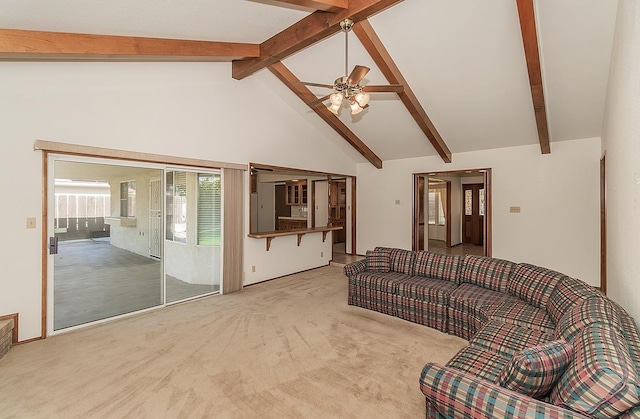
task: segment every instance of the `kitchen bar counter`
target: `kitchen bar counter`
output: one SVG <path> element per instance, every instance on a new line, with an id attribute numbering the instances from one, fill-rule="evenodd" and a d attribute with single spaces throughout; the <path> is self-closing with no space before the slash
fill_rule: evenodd
<path id="1" fill-rule="evenodd" d="M 266 250 L 269 251 L 272 239 L 276 237 L 280 237 L 292 235 L 298 235 L 297 245 L 299 246 L 303 235 L 310 233 L 322 232 L 322 239 L 324 243 L 327 235 L 330 231 L 342 230 L 344 228 L 341 226 L 326 226 L 324 227 L 307 228 L 301 229 L 291 230 L 277 231 L 258 233 L 254 233 L 248 234 L 248 237 L 255 238 L 266 238 Z"/>

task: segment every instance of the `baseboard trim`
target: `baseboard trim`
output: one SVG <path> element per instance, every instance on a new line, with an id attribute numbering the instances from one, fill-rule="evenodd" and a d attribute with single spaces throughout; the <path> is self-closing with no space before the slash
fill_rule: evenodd
<path id="1" fill-rule="evenodd" d="M 26 339 L 28 340 L 19 341 L 14 343 L 14 346 L 17 346 L 33 342 L 41 340 L 43 340 L 43 338 L 41 337 L 35 337 L 37 338 Z"/>

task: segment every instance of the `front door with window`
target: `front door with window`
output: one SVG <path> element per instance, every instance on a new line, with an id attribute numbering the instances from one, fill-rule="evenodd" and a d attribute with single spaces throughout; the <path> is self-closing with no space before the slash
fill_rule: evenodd
<path id="1" fill-rule="evenodd" d="M 485 192 L 483 183 L 477 184 L 467 184 L 463 185 L 464 212 L 463 221 L 463 243 L 468 243 L 476 245 L 484 245 L 484 227 L 485 205 Z"/>

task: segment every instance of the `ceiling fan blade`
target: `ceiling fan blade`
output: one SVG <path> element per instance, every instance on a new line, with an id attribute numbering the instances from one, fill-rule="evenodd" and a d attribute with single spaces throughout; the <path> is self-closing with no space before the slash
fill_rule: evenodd
<path id="1" fill-rule="evenodd" d="M 318 83 L 308 82 L 299 82 L 296 84 L 301 84 L 309 86 L 320 87 L 322 87 L 332 89 L 335 87 L 332 85 Z"/>
<path id="2" fill-rule="evenodd" d="M 366 75 L 370 70 L 368 67 L 364 66 L 356 65 L 349 76 L 348 75 L 347 81 L 349 84 L 354 85 L 358 84 Z"/>
<path id="3" fill-rule="evenodd" d="M 311 107 L 313 107 L 323 102 L 328 99 L 332 95 L 326 95 L 326 96 L 319 98 L 307 104 Z"/>
<path id="4" fill-rule="evenodd" d="M 399 93 L 403 92 L 404 88 L 404 86 L 399 84 L 394 84 L 396 85 L 367 85 L 363 87 L 364 91 L 369 93 L 374 92 L 392 92 Z"/>

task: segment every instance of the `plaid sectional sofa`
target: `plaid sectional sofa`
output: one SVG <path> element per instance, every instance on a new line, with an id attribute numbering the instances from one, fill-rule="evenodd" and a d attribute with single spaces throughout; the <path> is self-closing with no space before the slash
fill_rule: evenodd
<path id="1" fill-rule="evenodd" d="M 502 417 L 565 418 L 589 417 L 600 418 L 640 418 L 640 336 L 634 320 L 618 305 L 584 282 L 545 268 L 488 257 L 443 255 L 426 251 L 414 252 L 401 249 L 378 247 L 368 252 L 365 259 L 345 266 L 344 270 L 349 282 L 348 303 L 431 327 L 466 339 L 470 342 L 444 366 L 429 363 L 424 366 L 420 378 L 420 387 L 426 399 L 426 418 L 472 417 L 477 418 Z"/>

